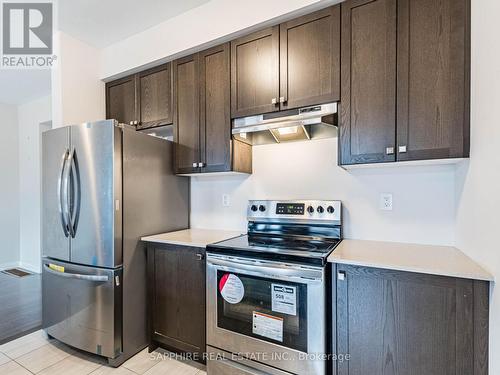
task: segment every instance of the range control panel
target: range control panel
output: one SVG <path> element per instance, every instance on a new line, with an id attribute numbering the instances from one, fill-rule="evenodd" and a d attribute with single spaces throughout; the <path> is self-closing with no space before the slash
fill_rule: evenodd
<path id="1" fill-rule="evenodd" d="M 341 217 L 341 201 L 313 200 L 281 201 L 266 200 L 249 200 L 247 214 L 248 220 L 275 220 L 277 221 L 290 219 L 296 221 L 323 221 L 336 222 L 340 223 Z"/>
<path id="2" fill-rule="evenodd" d="M 304 215 L 305 209 L 305 204 L 301 203 L 277 203 L 276 208 L 276 214 L 281 215 Z"/>

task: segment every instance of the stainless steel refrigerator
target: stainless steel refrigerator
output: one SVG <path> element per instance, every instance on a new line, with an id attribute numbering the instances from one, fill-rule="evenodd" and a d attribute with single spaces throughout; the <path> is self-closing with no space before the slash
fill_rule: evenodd
<path id="1" fill-rule="evenodd" d="M 137 132 L 112 120 L 58 128 L 45 132 L 42 137 L 42 253 L 43 327 L 49 335 L 71 346 L 106 357 L 111 365 L 117 366 L 148 345 L 146 306 L 146 253 L 140 238 L 146 235 L 183 229 L 189 227 L 189 179 L 173 174 L 173 146 L 171 142 Z"/>

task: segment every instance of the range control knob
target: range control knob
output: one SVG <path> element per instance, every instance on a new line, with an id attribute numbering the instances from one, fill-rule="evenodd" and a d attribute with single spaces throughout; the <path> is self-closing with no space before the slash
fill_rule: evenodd
<path id="1" fill-rule="evenodd" d="M 317 212 L 320 213 L 320 214 L 324 212 L 324 208 L 322 206 L 318 206 L 317 208 Z"/>
<path id="2" fill-rule="evenodd" d="M 256 212 L 258 209 L 259 208 L 255 205 L 252 205 L 251 207 L 251 211 Z"/>
<path id="3" fill-rule="evenodd" d="M 312 212 L 313 214 L 315 210 L 314 209 L 312 206 L 308 206 L 307 209 L 308 213 L 312 214 Z"/>
<path id="4" fill-rule="evenodd" d="M 267 208 L 263 205 L 260 205 L 258 209 L 259 209 L 260 212 L 264 212 L 266 209 Z"/>
<path id="5" fill-rule="evenodd" d="M 327 212 L 331 214 L 334 213 L 335 210 L 333 206 L 328 206 L 327 208 Z"/>

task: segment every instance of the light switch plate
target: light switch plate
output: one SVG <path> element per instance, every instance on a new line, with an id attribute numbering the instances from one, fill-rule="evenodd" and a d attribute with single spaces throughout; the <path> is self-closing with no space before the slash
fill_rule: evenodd
<path id="1" fill-rule="evenodd" d="M 392 193 L 383 193 L 381 194 L 380 195 L 380 209 L 383 210 L 388 211 L 392 211 L 393 207 L 393 197 Z"/>

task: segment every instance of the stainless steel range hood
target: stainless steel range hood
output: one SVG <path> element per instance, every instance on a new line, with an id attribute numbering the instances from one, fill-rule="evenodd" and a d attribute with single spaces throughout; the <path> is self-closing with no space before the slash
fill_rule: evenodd
<path id="1" fill-rule="evenodd" d="M 234 138 L 249 144 L 256 145 L 325 138 L 335 137 L 337 134 L 337 103 L 329 103 L 325 104 L 283 111 L 234 119 L 232 126 L 232 133 Z"/>

